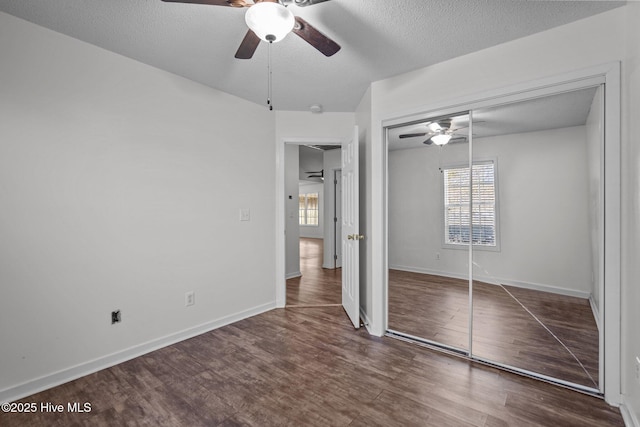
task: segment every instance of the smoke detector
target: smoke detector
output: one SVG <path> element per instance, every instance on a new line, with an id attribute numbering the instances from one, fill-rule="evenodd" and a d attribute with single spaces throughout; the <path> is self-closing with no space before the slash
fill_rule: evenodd
<path id="1" fill-rule="evenodd" d="M 310 109 L 311 113 L 318 114 L 322 113 L 323 111 L 322 105 L 318 104 L 314 104 L 310 106 Z"/>

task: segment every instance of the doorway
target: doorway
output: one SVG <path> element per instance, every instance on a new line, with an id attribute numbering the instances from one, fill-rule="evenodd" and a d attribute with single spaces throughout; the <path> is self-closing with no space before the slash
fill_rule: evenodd
<path id="1" fill-rule="evenodd" d="M 299 263 L 297 267 L 289 268 L 290 272 L 299 268 L 299 274 L 294 277 L 288 275 L 286 286 L 287 294 L 286 307 L 302 307 L 339 306 L 341 302 L 341 270 L 335 266 L 342 263 L 338 256 L 336 242 L 340 242 L 340 233 L 336 241 L 340 216 L 340 203 L 336 203 L 336 198 L 340 193 L 336 191 L 337 183 L 335 177 L 339 173 L 341 165 L 341 145 L 317 144 L 288 146 L 291 152 L 289 164 L 295 165 L 294 152 L 298 150 L 298 194 L 289 205 L 292 212 L 296 198 L 298 202 L 297 224 L 298 242 L 293 238 L 287 239 L 287 245 L 298 247 L 287 247 L 287 253 L 299 248 Z M 291 221 L 287 230 L 287 235 L 296 234 L 296 225 Z"/>
<path id="2" fill-rule="evenodd" d="M 360 244 L 365 237 L 359 230 L 359 136 L 358 126 L 354 126 L 352 135 L 342 140 L 326 140 L 321 143 L 341 146 L 340 161 L 342 182 L 341 189 L 341 206 L 342 216 L 340 245 L 342 249 L 343 264 L 341 270 L 341 305 L 355 329 L 360 328 L 359 267 Z M 299 168 L 295 163 L 299 162 L 297 149 L 299 145 L 309 144 L 319 144 L 317 140 L 312 141 L 290 140 L 284 138 L 278 142 L 277 153 L 277 175 L 276 179 L 277 213 L 276 233 L 280 236 L 276 240 L 276 306 L 284 308 L 287 303 L 286 278 L 297 277 L 286 273 L 291 270 L 290 261 L 299 264 L 299 207 L 297 196 Z M 332 239 L 332 232 L 325 235 L 325 244 L 327 238 Z M 325 249 L 332 246 L 324 244 Z M 293 258 L 291 252 L 296 252 Z"/>

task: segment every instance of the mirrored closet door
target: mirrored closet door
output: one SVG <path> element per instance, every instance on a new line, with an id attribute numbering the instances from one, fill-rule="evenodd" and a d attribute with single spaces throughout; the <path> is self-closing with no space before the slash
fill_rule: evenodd
<path id="1" fill-rule="evenodd" d="M 596 86 L 438 117 L 434 117 L 388 129 L 388 245 L 389 267 L 388 296 L 388 330 L 394 334 L 464 354 L 471 358 L 594 393 L 601 389 L 599 331 L 603 268 L 602 190 L 603 186 L 603 126 L 602 87 Z"/>
<path id="2" fill-rule="evenodd" d="M 389 187 L 388 212 L 389 234 L 389 328 L 463 352 L 468 352 L 470 340 L 469 329 L 470 314 L 469 263 L 469 246 L 463 244 L 465 237 L 469 235 L 468 204 L 463 203 L 469 187 L 464 182 L 464 169 L 469 164 L 469 116 L 466 112 L 446 117 L 438 117 L 390 130 L 388 179 Z M 444 251 L 445 239 L 455 243 L 456 250 Z"/>
<path id="3" fill-rule="evenodd" d="M 600 289 L 601 231 L 599 215 L 601 179 L 602 113 L 600 87 L 593 87 L 494 107 L 475 110 L 473 116 L 476 122 L 473 155 L 473 164 L 495 163 L 495 230 L 498 242 L 496 246 L 473 245 L 473 326 L 473 356 L 482 359 L 594 390 L 599 390 L 599 334 L 597 322 Z M 478 201 L 479 208 L 474 207 L 474 235 L 484 236 L 491 218 L 491 208 L 483 209 L 483 199 Z M 482 199 L 487 181 L 481 174 L 473 185 L 475 195 Z"/>

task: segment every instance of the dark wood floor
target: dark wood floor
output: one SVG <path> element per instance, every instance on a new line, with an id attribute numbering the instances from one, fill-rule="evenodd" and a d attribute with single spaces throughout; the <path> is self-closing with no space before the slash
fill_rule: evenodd
<path id="1" fill-rule="evenodd" d="M 300 238 L 300 269 L 302 277 L 287 280 L 286 289 L 287 295 L 286 302 L 287 306 L 334 304 L 341 304 L 341 277 L 342 271 L 340 268 L 336 269 L 322 269 L 323 245 L 323 239 Z"/>
<path id="2" fill-rule="evenodd" d="M 624 426 L 620 413 L 596 398 L 473 363 L 390 338 L 371 337 L 364 329 L 354 330 L 341 307 L 277 309 L 204 334 L 22 400 L 39 403 L 91 402 L 92 412 L 82 414 L 0 414 L 0 426 L 122 426 L 127 425 L 180 426 L 436 426 Z"/>
<path id="3" fill-rule="evenodd" d="M 299 306 L 275 310 L 237 322 L 27 398 L 21 402 L 65 404 L 69 402 L 91 402 L 91 412 L 80 414 L 60 413 L 11 414 L 0 413 L 0 426 L 144 426 L 436 426 L 441 427 L 486 426 L 624 426 L 619 411 L 599 399 L 481 365 L 390 338 L 371 337 L 364 328 L 355 331 L 341 306 L 312 308 Z"/>
<path id="4" fill-rule="evenodd" d="M 479 357 L 597 389 L 598 373 L 598 330 L 588 301 L 583 299 L 512 287 L 502 287 L 474 281 L 474 316 L 473 353 Z M 391 270 L 389 274 L 389 328 L 463 349 L 468 349 L 468 281 L 423 274 Z M 532 314 L 536 316 L 546 327 L 537 322 Z M 525 310 L 518 302 L 519 300 L 530 312 Z"/>

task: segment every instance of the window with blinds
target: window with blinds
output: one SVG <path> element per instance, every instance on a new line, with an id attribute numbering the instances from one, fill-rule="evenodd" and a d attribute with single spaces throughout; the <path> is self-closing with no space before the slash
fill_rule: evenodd
<path id="1" fill-rule="evenodd" d="M 470 187 L 469 167 L 459 167 L 443 169 L 444 185 L 444 243 L 452 245 L 468 245 L 471 237 L 474 246 L 497 247 L 497 223 L 496 200 L 495 169 L 494 161 L 473 164 L 473 174 Z"/>
<path id="2" fill-rule="evenodd" d="M 319 204 L 318 193 L 309 193 L 305 194 L 299 194 L 299 225 L 319 225 Z"/>

